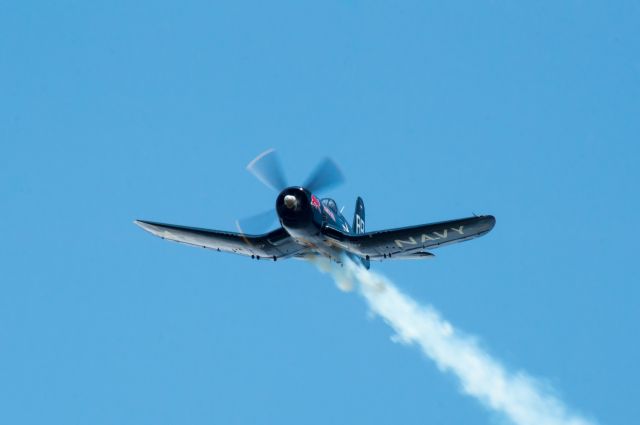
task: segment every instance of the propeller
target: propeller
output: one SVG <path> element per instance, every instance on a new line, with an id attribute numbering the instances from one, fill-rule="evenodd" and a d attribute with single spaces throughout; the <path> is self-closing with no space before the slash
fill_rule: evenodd
<path id="1" fill-rule="evenodd" d="M 323 191 L 337 186 L 341 184 L 345 181 L 343 173 L 341 171 L 334 161 L 329 158 L 325 158 L 314 170 L 305 182 L 304 187 L 313 193 Z"/>
<path id="2" fill-rule="evenodd" d="M 277 221 L 277 215 L 274 209 L 270 207 L 270 209 L 246 218 L 236 220 L 236 226 L 239 232 L 243 234 L 253 234 L 262 233 L 271 227 L 273 223 Z"/>
<path id="3" fill-rule="evenodd" d="M 273 149 L 269 149 L 259 155 L 247 165 L 246 169 L 259 179 L 263 183 L 270 188 L 279 192 L 280 191 L 287 187 L 286 179 L 284 175 L 284 172 L 275 150 Z"/>
<path id="4" fill-rule="evenodd" d="M 275 149 L 269 149 L 259 155 L 248 164 L 246 168 L 251 173 L 259 180 L 268 187 L 279 192 L 288 187 L 282 166 Z M 345 181 L 343 174 L 334 161 L 329 158 L 325 158 L 320 162 L 307 179 L 303 186 L 314 194 L 337 186 L 341 184 Z M 236 226 L 240 233 L 259 233 L 264 231 L 270 227 L 277 219 L 277 215 L 273 209 L 270 209 L 261 213 L 236 221 Z"/>

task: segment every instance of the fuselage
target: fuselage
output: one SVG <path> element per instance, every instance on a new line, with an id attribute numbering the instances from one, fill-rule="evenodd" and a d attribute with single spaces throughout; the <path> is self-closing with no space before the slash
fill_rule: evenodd
<path id="1" fill-rule="evenodd" d="M 282 226 L 296 242 L 307 247 L 320 254 L 328 257 L 333 260 L 338 261 L 346 252 L 345 248 L 337 241 L 324 235 L 322 229 L 331 228 L 349 234 L 353 231 L 348 222 L 338 209 L 334 200 L 329 198 L 320 199 L 305 188 L 296 186 L 284 189 L 276 199 L 276 210 Z"/>

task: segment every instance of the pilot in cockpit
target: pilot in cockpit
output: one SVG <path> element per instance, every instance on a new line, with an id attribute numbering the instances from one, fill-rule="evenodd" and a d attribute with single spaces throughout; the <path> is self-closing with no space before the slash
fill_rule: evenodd
<path id="1" fill-rule="evenodd" d="M 325 198 L 321 200 L 322 204 L 333 211 L 336 212 L 338 211 L 336 202 L 333 199 L 329 198 Z"/>

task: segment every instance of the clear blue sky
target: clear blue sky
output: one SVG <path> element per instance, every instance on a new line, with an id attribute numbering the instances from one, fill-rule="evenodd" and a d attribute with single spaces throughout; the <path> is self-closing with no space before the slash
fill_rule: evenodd
<path id="1" fill-rule="evenodd" d="M 490 424 L 497 420 L 474 400 L 461 395 L 453 377 L 442 374 L 416 350 L 389 342 L 392 332 L 381 320 L 368 318 L 365 303 L 355 294 L 340 293 L 329 278 L 302 261 L 260 262 L 160 241 L 131 224 L 137 218 L 231 230 L 234 220 L 271 207 L 276 197 L 243 169 L 246 163 L 269 146 L 279 149 L 291 182 L 302 182 L 321 156 L 332 155 L 344 170 L 349 182 L 332 194 L 351 216 L 356 195 L 365 198 L 368 230 L 488 213 L 497 216 L 497 227 L 484 238 L 438 250 L 435 261 L 373 264 L 417 300 L 435 305 L 451 323 L 480 338 L 484 347 L 510 367 L 546 379 L 570 406 L 605 424 L 627 424 L 640 417 L 637 384 L 640 378 L 638 247 L 640 91 L 640 10 L 637 2 L 561 2 L 461 1 L 446 5 L 422 2 L 336 1 L 316 2 L 8 1 L 0 9 L 0 424 L 325 424 L 329 423 Z"/>

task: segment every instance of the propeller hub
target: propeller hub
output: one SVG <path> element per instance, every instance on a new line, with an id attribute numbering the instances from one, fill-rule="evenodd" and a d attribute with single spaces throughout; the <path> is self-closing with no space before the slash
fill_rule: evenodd
<path id="1" fill-rule="evenodd" d="M 293 195 L 289 194 L 284 196 L 284 205 L 289 209 L 294 209 L 297 205 L 298 202 L 296 197 Z"/>

